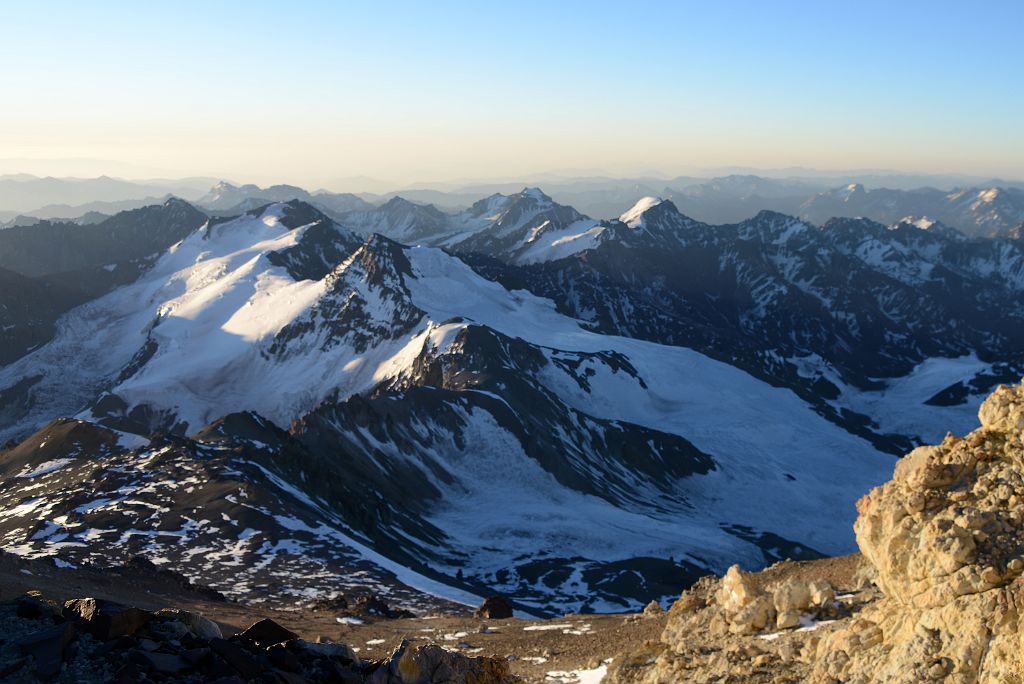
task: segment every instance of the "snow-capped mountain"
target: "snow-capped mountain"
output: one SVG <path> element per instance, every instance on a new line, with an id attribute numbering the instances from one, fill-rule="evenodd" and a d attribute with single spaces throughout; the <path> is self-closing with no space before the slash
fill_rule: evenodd
<path id="1" fill-rule="evenodd" d="M 860 183 L 820 193 L 808 199 L 796 210 L 801 217 L 813 223 L 823 223 L 833 217 L 863 216 L 887 224 L 895 223 L 907 215 L 926 216 L 955 227 L 970 236 L 1007 236 L 1012 227 L 1024 220 L 1024 191 L 1014 188 L 989 187 L 962 189 L 950 192 L 929 188 L 915 190 L 865 189 Z"/>
<path id="2" fill-rule="evenodd" d="M 420 205 L 396 197 L 374 210 L 348 213 L 339 218 L 343 224 L 364 235 L 379 233 L 404 244 L 442 246 L 456 253 L 484 253 L 517 263 L 532 263 L 570 254 L 595 246 L 602 231 L 597 221 L 584 216 L 571 207 L 557 204 L 538 188 L 524 188 L 521 192 L 511 195 L 496 194 L 476 202 L 467 210 L 454 214 L 447 214 L 430 205 Z"/>
<path id="3" fill-rule="evenodd" d="M 53 336 L 57 319 L 72 308 L 133 280 L 163 251 L 192 232 L 206 221 L 206 216 L 181 200 L 171 199 L 162 204 L 125 212 L 91 225 L 47 221 L 0 230 L 0 364 L 13 361 L 28 351 L 46 342 Z"/>
<path id="4" fill-rule="evenodd" d="M 275 185 L 264 188 L 251 184 L 236 186 L 222 180 L 214 186 L 204 195 L 197 200 L 197 204 L 204 209 L 219 215 L 231 215 L 246 212 L 273 202 L 287 202 L 293 200 L 300 200 L 315 206 L 320 210 L 335 216 L 348 212 L 363 211 L 373 208 L 372 204 L 351 193 L 333 193 L 322 191 L 311 193 L 300 187 L 288 185 Z"/>
<path id="5" fill-rule="evenodd" d="M 1015 240 L 968 238 L 937 224 L 835 220 L 820 227 L 769 211 L 736 225 L 710 226 L 683 216 L 670 201 L 647 197 L 616 220 L 595 222 L 533 188 L 512 196 L 494 195 L 453 216 L 398 200 L 337 222 L 313 205 L 294 200 L 204 222 L 57 321 L 52 341 L 0 367 L 0 439 L 28 439 L 0 453 L 0 538 L 6 548 L 76 564 L 140 553 L 225 590 L 243 563 L 249 584 L 276 583 L 295 596 L 304 574 L 311 592 L 327 593 L 337 572 L 363 587 L 387 585 L 404 597 L 421 590 L 462 601 L 497 590 L 534 613 L 637 607 L 712 570 L 852 550 L 853 501 L 892 472 L 892 452 L 941 430 L 970 428 L 980 394 L 1000 376 L 1020 370 L 1023 247 Z M 408 247 L 378 230 L 424 238 Z"/>
<path id="6" fill-rule="evenodd" d="M 309 206 L 294 201 L 203 226 L 167 251 L 137 280 L 74 310 L 61 320 L 55 340 L 0 370 L 0 385 L 18 394 L 5 408 L 5 436 L 14 436 L 63 414 L 140 437 L 159 430 L 194 438 L 174 455 L 172 471 L 207 456 L 201 445 L 213 433 L 239 449 L 260 451 L 265 477 L 259 486 L 292 493 L 316 519 L 301 524 L 321 535 L 301 548 L 324 568 L 339 562 L 320 551 L 334 530 L 422 575 L 467 590 L 499 590 L 536 612 L 638 606 L 652 593 L 670 593 L 684 580 L 740 559 L 751 566 L 785 556 L 843 552 L 853 544 L 848 532 L 854 498 L 887 475 L 892 458 L 819 415 L 799 397 L 695 351 L 591 331 L 557 311 L 550 301 L 485 279 L 457 258 L 433 247 L 409 248 L 377 235 L 362 242 Z M 103 531 L 138 525 L 126 490 L 146 483 L 96 478 L 87 495 L 103 505 L 79 507 L 70 526 L 64 508 L 42 511 L 59 494 L 64 457 L 47 451 L 18 465 L 34 477 L 7 478 L 6 544 L 29 554 L 56 554 L 77 563 L 111 547 Z M 231 554 L 189 554 L 155 541 L 131 549 L 173 562 L 192 575 L 228 576 L 209 567 L 213 559 L 231 567 Z M 283 534 L 274 513 L 249 523 L 249 537 L 268 543 L 260 567 L 272 567 L 300 551 Z M 130 437 L 110 454 L 112 468 L 142 468 L 166 452 Z M 525 231 L 524 215 L 507 206 L 505 226 Z M 188 520 L 211 520 L 201 498 Z M 775 496 L 755 504 L 767 481 L 774 483 Z M 221 416 L 241 411 L 252 418 L 221 421 Z M 222 513 L 237 520 L 239 502 Z M 23 526 L 43 516 L 44 526 Z"/>
<path id="7" fill-rule="evenodd" d="M 347 213 L 343 217 L 345 225 L 361 235 L 382 234 L 405 245 L 430 244 L 448 237 L 453 231 L 453 217 L 429 204 L 419 204 L 395 196 L 380 206 L 366 210 Z"/>
<path id="8" fill-rule="evenodd" d="M 1009 236 L 1013 228 L 1024 220 L 1024 189 L 996 184 L 942 190 L 931 187 L 912 189 L 896 189 L 889 187 L 867 187 L 858 181 L 836 187 L 823 185 L 821 181 L 772 179 L 746 175 L 732 175 L 678 188 L 668 187 L 661 192 L 684 213 L 705 222 L 719 224 L 740 222 L 765 210 L 796 216 L 818 226 L 831 219 L 864 217 L 887 225 L 895 223 L 907 216 L 922 216 L 937 220 L 970 236 Z"/>
<path id="9" fill-rule="evenodd" d="M 596 247 L 562 259 L 524 266 L 487 258 L 465 257 L 482 273 L 511 287 L 522 287 L 556 302 L 558 309 L 585 322 L 593 330 L 693 348 L 743 368 L 772 383 L 787 386 L 816 405 L 824 415 L 894 453 L 927 436 L 928 426 L 899 426 L 865 407 L 888 390 L 884 378 L 908 377 L 920 365 L 933 358 L 964 358 L 964 365 L 950 366 L 949 381 L 934 388 L 936 393 L 966 381 L 961 399 L 972 393 L 976 402 L 995 382 L 1010 379 L 1021 371 L 1024 315 L 1021 303 L 1024 251 L 1017 240 L 969 239 L 949 229 L 922 230 L 907 223 L 890 228 L 864 220 L 836 219 L 819 228 L 795 218 L 769 212 L 732 226 L 709 226 L 684 217 L 671 202 L 647 198 L 616 221 L 604 224 L 603 238 Z"/>

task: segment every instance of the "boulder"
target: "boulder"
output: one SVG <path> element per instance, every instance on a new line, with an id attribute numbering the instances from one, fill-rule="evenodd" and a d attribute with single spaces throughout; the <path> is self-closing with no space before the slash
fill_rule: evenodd
<path id="1" fill-rule="evenodd" d="M 436 645 L 429 645 L 413 648 L 404 640 L 399 648 L 366 679 L 367 684 L 446 684 L 458 682 L 472 682 L 476 684 L 511 684 L 517 680 L 510 673 L 508 662 L 503 659 L 488 657 L 470 658 L 458 653 L 454 653 Z"/>
<path id="2" fill-rule="evenodd" d="M 816 607 L 823 607 L 834 601 L 835 595 L 835 591 L 829 582 L 824 580 L 814 580 L 807 585 L 811 606 Z"/>
<path id="3" fill-rule="evenodd" d="M 798 613 L 808 610 L 812 602 L 808 585 L 798 580 L 789 580 L 776 588 L 773 594 L 773 603 L 777 613 L 792 612 Z"/>
<path id="4" fill-rule="evenodd" d="M 327 642 L 309 642 L 302 640 L 297 640 L 289 643 L 297 648 L 318 655 L 316 656 L 338 659 L 346 663 L 354 663 L 358 664 L 361 660 L 348 644 Z"/>
<path id="5" fill-rule="evenodd" d="M 729 613 L 735 613 L 753 601 L 757 594 L 756 589 L 745 573 L 743 573 L 738 565 L 732 565 L 722 579 L 720 588 L 716 595 L 717 602 L 723 610 Z"/>
<path id="6" fill-rule="evenodd" d="M 776 627 L 779 629 L 791 629 L 799 626 L 801 613 L 795 610 L 784 610 L 786 611 L 779 612 L 776 618 Z"/>
<path id="7" fill-rule="evenodd" d="M 66 622 L 30 634 L 18 640 L 17 645 L 21 653 L 33 658 L 38 676 L 45 680 L 53 677 L 60 672 L 67 647 L 76 637 L 76 631 L 72 623 Z"/>
<path id="8" fill-rule="evenodd" d="M 406 610 L 393 608 L 385 601 L 374 595 L 366 595 L 358 598 L 351 607 L 351 612 L 365 616 L 378 617 L 382 617 L 390 619 L 397 619 L 414 617 L 414 614 Z"/>
<path id="9" fill-rule="evenodd" d="M 21 618 L 30 619 L 39 619 L 44 617 L 48 617 L 61 620 L 62 607 L 50 601 L 43 599 L 40 593 L 36 591 L 30 591 L 17 599 L 16 608 L 16 615 Z"/>
<path id="10" fill-rule="evenodd" d="M 104 641 L 120 636 L 129 636 L 134 634 L 152 618 L 152 614 L 144 610 L 94 598 L 83 598 L 66 601 L 63 610 L 63 618 L 75 622 L 97 639 Z"/>
<path id="11" fill-rule="evenodd" d="M 664 614 L 665 610 L 657 600 L 653 600 L 644 608 L 643 613 L 645 617 L 656 617 Z"/>
<path id="12" fill-rule="evenodd" d="M 189 663 L 180 656 L 176 654 L 157 652 L 143 652 L 141 655 L 142 659 L 148 663 L 148 668 L 157 673 L 164 675 L 169 675 L 178 673 L 188 669 Z"/>
<path id="13" fill-rule="evenodd" d="M 499 595 L 495 595 L 486 598 L 476 610 L 474 616 L 480 619 L 508 619 L 513 617 L 513 608 L 511 604 L 505 597 Z"/>
<path id="14" fill-rule="evenodd" d="M 298 635 L 291 631 L 283 627 L 269 618 L 265 618 L 254 623 L 240 634 L 240 636 L 253 642 L 262 648 L 266 648 L 273 645 L 292 640 L 297 639 Z"/>
<path id="15" fill-rule="evenodd" d="M 256 656 L 232 641 L 221 639 L 212 639 L 209 643 L 211 651 L 219 657 L 224 663 L 245 680 L 256 678 L 261 674 L 263 668 Z"/>
<path id="16" fill-rule="evenodd" d="M 771 601 L 765 596 L 756 596 L 744 605 L 737 611 L 728 616 L 729 631 L 736 634 L 752 634 L 762 630 L 768 625 L 774 613 Z"/>
<path id="17" fill-rule="evenodd" d="M 194 636 L 204 639 L 222 638 L 223 634 L 219 626 L 214 622 L 197 613 L 178 609 L 162 609 L 155 614 L 159 617 L 175 619 L 183 624 Z"/>

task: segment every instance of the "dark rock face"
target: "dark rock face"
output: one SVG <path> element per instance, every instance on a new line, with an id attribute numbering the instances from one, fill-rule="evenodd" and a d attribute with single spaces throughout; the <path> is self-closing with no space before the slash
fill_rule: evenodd
<path id="1" fill-rule="evenodd" d="M 545 232 L 557 231 L 586 217 L 571 207 L 556 204 L 551 198 L 535 188 L 528 188 L 506 199 L 490 225 L 454 245 L 451 249 L 456 253 L 481 253 L 499 256 L 513 262 L 525 249 L 530 238 Z"/>
<path id="2" fill-rule="evenodd" d="M 284 267 L 294 280 L 320 280 L 332 271 L 355 251 L 361 243 L 357 237 L 309 204 L 293 200 L 285 205 L 281 222 L 291 229 L 306 227 L 301 239 L 295 246 L 266 255 L 272 264 Z"/>
<path id="3" fill-rule="evenodd" d="M 481 684 L 502 684 L 513 682 L 506 660 L 494 658 L 470 658 L 432 645 L 411 648 L 406 642 L 390 657 L 379 661 L 363 661 L 345 644 L 306 642 L 270 619 L 260 620 L 238 635 L 225 639 L 200 628 L 205 618 L 184 611 L 165 610 L 155 613 L 86 598 L 66 601 L 63 615 L 49 607 L 38 614 L 24 615 L 22 606 L 34 602 L 47 607 L 48 603 L 35 597 L 24 597 L 15 602 L 0 605 L 0 617 L 11 631 L 0 643 L 0 676 L 27 682 L 50 681 L 60 674 L 66 681 L 161 682 L 180 684 L 195 682 L 258 682 L 273 681 L 318 683 L 443 684 L 472 681 Z"/>
<path id="4" fill-rule="evenodd" d="M 0 231 L 0 366 L 9 363 L 53 338 L 55 322 L 63 314 L 118 287 L 132 282 L 149 267 L 155 257 L 203 225 L 207 216 L 180 200 L 171 199 L 163 204 L 125 212 L 93 225 L 44 221 L 31 226 L 15 227 Z"/>
<path id="5" fill-rule="evenodd" d="M 298 638 L 298 635 L 282 627 L 271 619 L 263 619 L 253 624 L 242 633 L 241 636 L 254 642 L 263 648 L 267 648 L 276 644 Z"/>
<path id="6" fill-rule="evenodd" d="M 426 612 L 454 606 L 413 589 L 362 557 L 347 541 L 340 515 L 372 508 L 377 495 L 345 472 L 344 462 L 335 452 L 314 458 L 290 434 L 251 414 L 229 416 L 201 434 L 202 441 L 165 436 L 132 450 L 118 445 L 118 434 L 95 424 L 72 420 L 56 421 L 12 449 L 1 452 L 0 475 L 7 482 L 35 488 L 25 492 L 9 486 L 0 493 L 0 508 L 14 509 L 28 501 L 48 506 L 63 526 L 30 517 L 9 517 L 0 522 L 0 542 L 6 545 L 26 543 L 41 547 L 57 540 L 62 541 L 61 562 L 105 567 L 113 578 L 145 574 L 216 601 L 241 597 L 262 599 L 276 605 L 292 604 L 309 590 L 328 596 L 342 587 L 354 597 L 365 596 L 383 586 L 389 587 L 389 603 Z M 317 473 L 317 459 L 337 465 L 318 472 L 318 480 L 340 472 L 339 482 L 347 484 L 335 514 L 325 514 L 320 506 L 286 481 L 293 473 L 286 463 Z M 44 463 L 61 466 L 42 480 L 16 477 Z M 229 439 L 223 434 L 231 426 L 242 426 L 237 437 Z M 154 456 L 144 468 L 137 466 L 142 453 Z M 210 587 L 197 587 L 181 574 L 200 579 Z M 397 608 L 385 607 L 384 615 L 407 615 Z M 198 508 L 209 523 L 194 525 Z M 103 530 L 96 539 L 83 537 L 91 530 Z M 201 546 L 211 551 L 202 555 L 188 552 Z M 124 493 L 132 489 L 131 503 L 122 503 Z M 146 558 L 167 558 L 158 566 Z"/>
<path id="7" fill-rule="evenodd" d="M 98 639 L 106 641 L 119 636 L 132 636 L 152 618 L 150 613 L 135 608 L 93 598 L 73 599 L 64 604 L 63 618 L 77 624 L 81 630 L 88 632 Z"/>
<path id="8" fill-rule="evenodd" d="M 0 231 L 0 268 L 10 269 L 29 277 L 35 277 L 75 271 L 138 259 L 162 252 L 203 225 L 207 219 L 206 215 L 182 200 L 172 198 L 161 204 L 123 212 L 97 224 L 83 226 L 73 223 L 53 223 L 46 221 L 32 226 L 12 228 Z"/>
<path id="9" fill-rule="evenodd" d="M 711 226 L 686 218 L 667 200 L 648 209 L 635 229 L 618 222 L 607 223 L 608 236 L 598 247 L 562 260 L 517 267 L 493 252 L 460 255 L 482 275 L 513 289 L 525 289 L 555 301 L 561 312 L 582 319 L 595 331 L 691 348 L 739 367 L 771 383 L 791 388 L 829 419 L 897 455 L 912 446 L 911 436 L 883 434 L 865 417 L 828 403 L 840 391 L 826 376 L 837 376 L 853 388 L 874 389 L 878 378 L 903 376 L 927 358 L 971 354 L 1006 369 L 1010 378 L 1024 370 L 1024 311 L 1024 249 L 1009 239 L 971 239 L 940 227 L 925 230 L 906 224 L 891 228 L 860 219 L 835 219 L 818 228 L 791 217 L 766 211 L 737 225 Z M 999 380 L 994 378 L 978 390 L 984 392 Z M 798 359 L 819 359 L 810 368 Z"/>
<path id="10" fill-rule="evenodd" d="M 475 617 L 483 619 L 507 619 L 513 617 L 513 608 L 510 602 L 503 596 L 498 595 L 487 597 L 474 613 Z"/>
<path id="11" fill-rule="evenodd" d="M 69 644 L 76 638 L 76 631 L 73 625 L 68 622 L 39 630 L 19 639 L 17 644 L 22 653 L 33 658 L 36 672 L 41 679 L 48 679 L 59 673 Z"/>
<path id="12" fill-rule="evenodd" d="M 410 332 L 425 314 L 412 304 L 404 278 L 410 274 L 410 265 L 401 245 L 376 234 L 370 238 L 346 261 L 326 276 L 327 291 L 306 315 L 288 324 L 277 333 L 268 351 L 271 356 L 286 357 L 292 349 L 308 344 L 315 345 L 323 351 L 347 342 L 358 352 L 363 352 L 371 346 Z"/>

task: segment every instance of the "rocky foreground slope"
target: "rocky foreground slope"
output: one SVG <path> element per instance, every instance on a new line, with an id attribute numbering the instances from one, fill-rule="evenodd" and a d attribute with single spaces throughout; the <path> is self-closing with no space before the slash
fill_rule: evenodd
<path id="1" fill-rule="evenodd" d="M 732 567 L 723 578 L 705 577 L 683 593 L 665 618 L 653 603 L 643 616 L 572 616 L 526 624 L 478 615 L 474 619 L 437 616 L 404 619 L 334 620 L 336 610 L 277 612 L 282 625 L 264 621 L 234 636 L 190 612 L 130 609 L 90 599 L 50 603 L 33 594 L 0 606 L 0 673 L 30 681 L 55 677 L 61 681 L 144 681 L 142 677 L 166 681 L 237 681 L 448 682 L 562 681 L 582 683 L 585 672 L 610 684 L 656 684 L 682 682 L 754 682 L 832 684 L 947 682 L 958 684 L 1024 682 L 1024 550 L 1021 499 L 1024 495 L 1024 385 L 1000 387 L 979 409 L 981 428 L 962 438 L 949 435 L 940 445 L 917 448 L 897 463 L 892 480 L 860 499 L 855 529 L 861 554 L 806 562 L 783 561 L 757 574 Z M 135 597 L 145 605 L 172 595 L 187 606 L 199 604 L 223 624 L 251 624 L 261 610 L 213 600 L 179 577 L 151 572 L 133 579 L 87 585 L 102 593 L 136 585 Z M 73 572 L 84 583 L 94 570 L 40 569 L 44 560 L 18 560 L 16 573 L 0 574 L 0 596 L 29 583 L 56 589 L 48 575 Z M 297 636 L 331 627 L 339 631 L 332 644 L 312 643 Z M 578 669 L 571 673 L 555 669 L 558 660 Z M 658 629 L 664 623 L 659 640 L 641 641 Z M 170 591 L 149 585 L 156 581 L 173 584 Z"/>
<path id="2" fill-rule="evenodd" d="M 919 447 L 898 462 L 892 480 L 860 499 L 855 530 L 863 558 L 858 569 L 851 557 L 844 572 L 815 572 L 829 567 L 821 562 L 806 564 L 799 572 L 783 564 L 758 574 L 747 574 L 734 567 L 721 579 L 704 578 L 673 605 L 662 639 L 629 656 L 617 658 L 606 682 L 782 682 L 843 683 L 944 681 L 959 684 L 1024 681 L 1024 430 L 1024 386 L 1001 386 L 980 408 L 981 428 L 962 438 L 948 435 L 940 445 Z"/>
<path id="3" fill-rule="evenodd" d="M 4 637 L 0 644 L 0 678 L 4 681 L 116 682 L 121 683 L 163 682 L 236 684 L 246 682 L 373 684 L 444 684 L 449 683 L 504 684 L 516 681 L 506 660 L 492 657 L 470 657 L 434 644 L 414 646 L 405 640 L 387 659 L 364 660 L 348 645 L 323 641 L 309 642 L 271 619 L 260 619 L 238 634 L 226 638 L 217 624 L 199 614 L 174 608 L 152 612 L 93 598 L 71 599 L 59 604 L 30 593 L 13 604 L 0 607 Z"/>

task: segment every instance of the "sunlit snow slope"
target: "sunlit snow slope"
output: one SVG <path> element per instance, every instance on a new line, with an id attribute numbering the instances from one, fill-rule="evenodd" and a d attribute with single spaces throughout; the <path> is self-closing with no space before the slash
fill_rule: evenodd
<path id="1" fill-rule="evenodd" d="M 26 401 L 8 408 L 3 438 L 27 433 L 58 415 L 74 415 L 127 433 L 148 434 L 158 429 L 188 436 L 228 413 L 252 412 L 291 432 L 243 440 L 275 473 L 264 486 L 290 488 L 318 502 L 351 539 L 427 576 L 471 592 L 502 591 L 536 612 L 638 607 L 654 596 L 670 594 L 699 574 L 739 562 L 751 568 L 779 558 L 850 552 L 855 499 L 890 475 L 894 460 L 821 416 L 795 395 L 692 350 L 591 332 L 555 310 L 551 301 L 486 280 L 457 258 L 433 247 L 408 248 L 376 235 L 363 242 L 303 204 L 278 204 L 232 220 L 211 223 L 176 245 L 136 282 L 69 313 L 52 342 L 0 371 L 0 388 L 27 382 Z M 58 543 L 34 530 L 19 547 L 25 553 L 78 553 L 65 536 Z M 571 217 L 561 237 L 590 230 Z M 198 576 L 210 570 L 184 562 L 183 569 Z M 278 544 L 267 564 L 290 553 Z"/>

